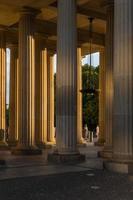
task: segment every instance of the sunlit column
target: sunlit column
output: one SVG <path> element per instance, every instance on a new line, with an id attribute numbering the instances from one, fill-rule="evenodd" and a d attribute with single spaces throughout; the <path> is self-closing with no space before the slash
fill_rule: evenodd
<path id="1" fill-rule="evenodd" d="M 18 72 L 18 46 L 16 44 L 12 44 L 11 46 L 10 44 L 10 101 L 9 105 L 10 110 L 9 115 L 9 135 L 8 144 L 11 146 L 15 146 L 17 144 L 18 134 Z"/>
<path id="2" fill-rule="evenodd" d="M 100 50 L 100 61 L 99 76 L 99 132 L 98 141 L 98 145 L 104 145 L 105 139 L 105 52 L 104 48 Z"/>
<path id="3" fill-rule="evenodd" d="M 47 140 L 47 50 L 45 47 L 45 40 L 40 36 L 36 36 L 36 56 L 35 75 L 35 116 L 35 135 L 37 147 L 38 146 L 42 148 L 46 146 Z"/>
<path id="4" fill-rule="evenodd" d="M 7 146 L 6 142 L 5 141 L 6 122 L 6 46 L 5 31 L 5 27 L 1 26 L 0 27 L 0 148 L 3 147 Z"/>
<path id="5" fill-rule="evenodd" d="M 56 94 L 56 135 L 57 151 L 53 155 L 49 155 L 49 159 L 57 159 L 57 161 L 77 160 L 81 158 L 81 157 L 77 148 L 77 46 L 76 13 L 76 0 L 58 0 L 58 26 L 57 49 L 57 61 Z"/>
<path id="6" fill-rule="evenodd" d="M 46 108 L 48 108 L 47 112 L 48 116 L 48 133 L 47 138 L 48 136 L 48 142 L 53 143 L 55 143 L 55 137 L 54 120 L 54 60 L 53 53 L 49 51 L 48 54 L 47 66 L 48 86 L 48 105 L 47 103 L 48 107 Z"/>
<path id="7" fill-rule="evenodd" d="M 19 73 L 18 71 L 19 77 L 19 87 L 18 94 L 19 98 L 18 99 L 19 103 L 18 110 L 18 116 L 19 144 L 16 149 L 13 150 L 12 153 L 17 154 L 37 154 L 41 152 L 41 150 L 37 149 L 35 146 L 35 46 L 34 33 L 35 17 L 38 12 L 37 10 L 25 7 L 21 11 L 21 15 L 19 21 Z"/>
<path id="8" fill-rule="evenodd" d="M 78 48 L 77 51 L 77 143 L 79 144 L 83 144 L 84 142 L 82 135 L 83 128 L 82 127 L 82 92 L 81 94 L 82 86 L 82 65 L 81 61 L 82 59 L 81 52 L 81 48 Z"/>

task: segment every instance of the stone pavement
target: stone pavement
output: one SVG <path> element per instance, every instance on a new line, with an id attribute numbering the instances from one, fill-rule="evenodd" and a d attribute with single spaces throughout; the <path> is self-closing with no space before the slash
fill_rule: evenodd
<path id="1" fill-rule="evenodd" d="M 68 165 L 70 166 L 63 165 L 63 167 L 59 167 L 59 165 L 55 165 L 47 162 L 47 154 L 53 150 L 44 150 L 43 154 L 38 156 L 18 156 L 10 155 L 12 154 L 8 151 L 0 151 L 0 158 L 5 160 L 6 161 L 6 165 L 5 166 L 1 166 L 0 171 L 0 180 L 14 178 L 20 177 L 35 176 L 45 175 L 62 173 L 69 172 L 82 171 L 87 170 L 91 168 L 96 169 L 103 169 L 103 160 L 99 158 L 97 158 L 97 152 L 99 149 L 99 147 L 89 146 L 85 148 L 80 148 L 80 152 L 86 155 L 86 162 L 81 163 L 74 165 Z"/>
<path id="2" fill-rule="evenodd" d="M 52 150 L 45 150 L 42 155 L 38 156 L 15 156 L 11 155 L 9 151 L 0 151 L 0 158 L 6 159 L 6 166 L 0 167 L 0 200 L 65 200 L 128 200 L 133 200 L 133 177 L 127 175 L 117 174 L 109 172 L 103 170 L 103 160 L 98 158 L 97 157 L 97 153 L 101 148 L 89 145 L 88 147 L 84 148 L 80 148 L 80 151 L 85 154 L 87 158 L 86 162 L 81 163 L 74 165 L 54 165 L 47 162 L 47 153 Z"/>
<path id="3" fill-rule="evenodd" d="M 0 199 L 3 200 L 133 200 L 133 183 L 127 175 L 117 174 L 101 170 L 86 170 L 88 171 L 76 172 L 68 172 L 68 173 L 49 175 L 20 178 L 5 180 L 0 180 Z"/>

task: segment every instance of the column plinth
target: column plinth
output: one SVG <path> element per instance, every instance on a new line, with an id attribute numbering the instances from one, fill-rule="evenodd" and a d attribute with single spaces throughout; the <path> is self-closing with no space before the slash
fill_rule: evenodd
<path id="1" fill-rule="evenodd" d="M 115 0 L 114 9 L 115 7 L 114 34 L 114 68 L 113 72 L 114 88 L 113 111 L 113 155 L 111 161 L 105 162 L 105 166 L 109 169 L 115 171 L 126 173 L 133 173 L 133 124 L 132 126 L 133 120 L 133 111 L 132 107 L 133 97 L 133 85 L 132 81 L 133 77 L 133 45 L 132 47 L 133 41 L 133 17 L 132 13 L 133 7 L 133 0 L 124 1 L 126 0 Z"/>
<path id="2" fill-rule="evenodd" d="M 20 18 L 19 23 L 19 67 L 18 76 L 19 80 L 18 91 L 18 103 L 19 101 L 18 108 L 18 145 L 16 148 L 12 149 L 12 153 L 17 155 L 24 154 L 24 155 L 39 154 L 41 153 L 41 150 L 36 147 L 35 144 L 35 48 L 34 31 L 35 17 L 38 12 L 37 10 L 30 8 L 26 7 L 22 9 Z"/>
<path id="3" fill-rule="evenodd" d="M 4 26 L 0 26 L 0 149 L 4 149 L 8 146 L 5 140 L 6 136 L 5 133 L 6 135 L 6 47 L 5 32 L 5 28 Z"/>
<path id="4" fill-rule="evenodd" d="M 81 156 L 77 148 L 77 46 L 76 13 L 76 0 L 58 0 L 58 27 L 57 50 L 57 62 L 56 85 L 56 137 L 57 151 L 47 157 L 50 160 L 60 162 L 71 162 L 75 161 L 82 160 L 84 156 Z"/>

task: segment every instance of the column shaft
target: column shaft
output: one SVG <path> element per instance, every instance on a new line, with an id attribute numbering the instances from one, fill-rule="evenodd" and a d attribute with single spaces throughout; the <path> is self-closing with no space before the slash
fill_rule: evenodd
<path id="1" fill-rule="evenodd" d="M 0 147 L 2 147 L 6 145 L 5 140 L 6 121 L 6 44 L 5 35 L 5 31 L 4 29 L 0 27 Z"/>
<path id="2" fill-rule="evenodd" d="M 34 32 L 35 16 L 37 13 L 36 9 L 25 8 L 23 10 L 22 8 L 21 16 L 19 22 L 19 75 L 19 83 L 18 98 L 19 102 L 18 111 L 18 120 L 19 140 L 19 144 L 17 148 L 13 152 L 13 153 L 18 154 L 37 154 L 41 152 L 35 146 L 35 47 Z"/>
<path id="3" fill-rule="evenodd" d="M 114 75 L 114 92 L 113 115 L 113 156 L 117 158 L 128 160 L 133 160 L 133 104 L 133 50 L 133 0 L 124 1 L 126 0 L 115 0 L 115 10 L 114 41 L 114 72 L 113 77 Z"/>
<path id="4" fill-rule="evenodd" d="M 133 0 L 116 0 L 114 5 L 115 9 L 114 32 L 114 68 L 113 72 L 114 88 L 113 111 L 113 129 L 112 133 L 113 137 L 113 156 L 111 162 L 107 161 L 104 165 L 109 169 L 119 172 L 124 173 L 133 173 Z"/>
<path id="5" fill-rule="evenodd" d="M 99 91 L 100 89 L 99 98 L 99 134 L 98 145 L 103 145 L 105 141 L 105 50 L 103 49 L 101 50 L 100 51 L 100 62 L 99 77 Z"/>
<path id="6" fill-rule="evenodd" d="M 37 38 L 36 36 L 36 60 L 35 79 L 35 95 L 37 98 L 36 97 L 35 110 L 35 128 L 36 140 L 36 144 L 41 147 L 45 147 L 45 146 L 47 142 L 47 49 L 44 47 L 45 43 L 44 39 L 43 39 L 38 36 Z"/>
<path id="7" fill-rule="evenodd" d="M 80 155 L 77 149 L 77 42 L 76 19 L 76 0 L 58 0 L 58 27 L 57 48 L 57 63 L 56 86 L 56 135 L 57 151 L 53 154 L 48 157 L 50 159 L 56 161 L 62 162 L 79 160 L 85 157 Z"/>
<path id="8" fill-rule="evenodd" d="M 54 139 L 55 134 L 54 127 L 54 59 L 53 54 L 51 55 L 49 51 L 48 56 L 48 64 L 47 68 L 48 80 L 47 78 L 48 82 L 48 109 L 47 111 L 48 115 L 48 142 L 53 142 L 51 143 L 55 142 L 55 137 Z"/>
<path id="9" fill-rule="evenodd" d="M 76 39 L 77 39 L 76 30 L 76 4 L 75 0 L 59 0 L 58 5 L 58 33 L 57 62 L 57 68 L 56 91 L 56 99 L 57 97 L 56 106 L 56 133 L 57 149 L 60 154 L 67 153 L 73 153 L 77 152 L 76 146 L 77 136 L 77 55 L 76 57 L 77 51 L 77 47 L 76 49 L 77 44 Z"/>
<path id="10" fill-rule="evenodd" d="M 102 154 L 103 157 L 112 157 L 112 131 L 113 109 L 113 54 L 114 48 L 113 50 L 114 43 L 113 45 L 114 39 L 114 4 L 112 0 L 107 5 L 107 19 L 106 38 L 106 59 L 105 78 L 105 139 L 104 150 Z"/>
<path id="11" fill-rule="evenodd" d="M 17 75 L 18 69 L 18 49 L 17 45 L 12 45 L 10 48 L 10 104 L 9 108 L 10 108 L 9 127 L 9 139 L 8 141 L 9 145 L 13 146 L 17 144 L 16 143 L 18 135 L 18 116 L 17 118 L 18 112 L 18 73 Z"/>
<path id="12" fill-rule="evenodd" d="M 77 51 L 77 143 L 79 144 L 83 144 L 84 140 L 83 142 L 82 131 L 83 131 L 82 124 L 82 92 L 81 94 L 82 86 L 82 67 L 81 58 L 82 60 L 81 52 L 81 48 L 78 48 Z"/>

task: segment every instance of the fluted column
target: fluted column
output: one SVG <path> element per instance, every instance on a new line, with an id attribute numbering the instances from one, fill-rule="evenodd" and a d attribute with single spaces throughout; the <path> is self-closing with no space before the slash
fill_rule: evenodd
<path id="1" fill-rule="evenodd" d="M 58 26 L 57 49 L 57 61 L 56 94 L 56 136 L 57 150 L 56 155 L 59 160 L 79 159 L 80 155 L 77 149 L 77 92 L 77 44 L 76 21 L 76 0 L 58 0 Z"/>
<path id="2" fill-rule="evenodd" d="M 132 144 L 133 138 L 133 108 L 132 104 L 133 100 L 133 80 L 132 82 L 133 76 L 133 1 L 131 0 L 126 1 L 122 0 L 115 0 L 115 27 L 114 34 L 115 32 L 114 45 L 114 75 L 113 73 L 114 79 L 114 102 L 113 107 L 114 105 L 113 114 L 113 154 L 115 157 L 119 157 L 123 159 L 133 159 L 133 142 Z"/>
<path id="3" fill-rule="evenodd" d="M 114 4 L 113 0 L 109 0 L 111 1 L 107 1 L 106 7 L 107 11 L 107 19 L 106 38 L 106 49 L 105 47 L 106 53 L 106 59 L 105 78 L 105 140 L 104 149 L 102 153 L 102 156 L 105 157 L 112 157 L 112 130 L 113 110 L 113 57 L 114 47 L 113 49 L 114 43 Z"/>
<path id="4" fill-rule="evenodd" d="M 6 46 L 5 31 L 5 27 L 1 26 L 0 27 L 0 148 L 8 145 L 6 144 L 5 140 L 5 136 L 6 124 Z"/>
<path id="5" fill-rule="evenodd" d="M 35 17 L 38 12 L 37 10 L 26 7 L 22 9 L 20 18 L 19 23 L 19 76 L 19 89 L 18 93 L 19 99 L 18 97 L 19 102 L 18 111 L 19 116 L 18 117 L 19 142 L 19 144 L 17 148 L 13 150 L 13 153 L 18 154 L 37 154 L 41 152 L 41 151 L 36 148 L 35 145 L 35 48 L 34 31 Z"/>
<path id="6" fill-rule="evenodd" d="M 104 145 L 105 139 L 105 50 L 104 48 L 100 50 L 100 61 L 99 76 L 99 92 L 100 90 L 99 95 L 99 132 L 98 145 Z"/>
<path id="7" fill-rule="evenodd" d="M 55 143 L 55 139 L 54 135 L 55 137 L 54 121 L 54 60 L 53 53 L 49 51 L 48 54 L 48 59 L 47 57 L 48 61 L 47 61 L 48 63 L 47 68 L 48 84 L 47 82 L 48 86 L 48 111 L 47 109 L 48 119 L 47 123 L 48 125 L 48 132 L 47 139 L 48 137 L 48 142 L 53 143 Z"/>
<path id="8" fill-rule="evenodd" d="M 109 167 L 114 170 L 123 172 L 128 173 L 133 172 L 133 0 L 115 0 L 114 8 L 115 8 L 114 32 L 114 68 L 113 72 L 114 88 L 113 112 L 113 160 L 110 164 Z"/>
<path id="9" fill-rule="evenodd" d="M 82 92 L 81 94 L 82 86 L 82 65 L 81 61 L 82 59 L 81 52 L 81 48 L 77 48 L 77 143 L 80 144 L 84 144 L 84 141 L 82 135 L 83 128 L 82 127 Z"/>
<path id="10" fill-rule="evenodd" d="M 18 136 L 18 46 L 16 44 L 12 44 L 11 46 L 10 44 L 10 101 L 9 105 L 10 110 L 9 115 L 10 113 L 9 120 L 9 135 L 8 144 L 11 146 L 15 146 L 17 142 Z"/>
<path id="11" fill-rule="evenodd" d="M 47 140 L 47 50 L 45 47 L 45 40 L 40 36 L 36 36 L 36 58 L 35 77 L 35 97 L 36 95 L 35 104 L 35 126 L 36 142 L 37 146 L 42 147 L 42 148 L 46 146 Z"/>

